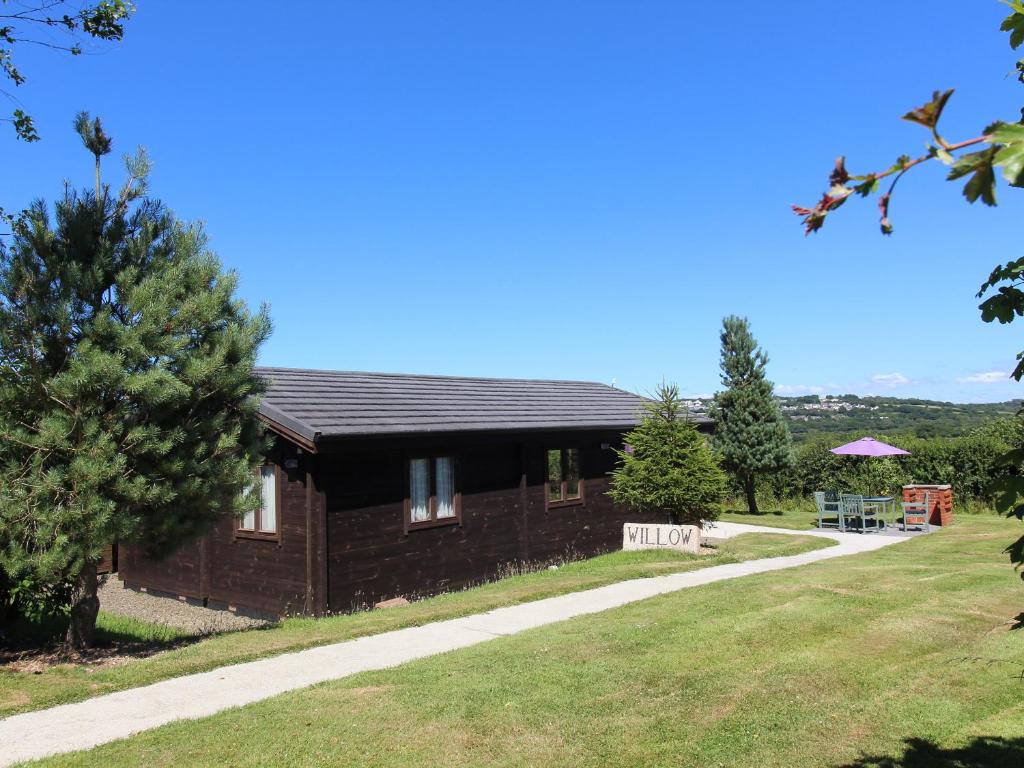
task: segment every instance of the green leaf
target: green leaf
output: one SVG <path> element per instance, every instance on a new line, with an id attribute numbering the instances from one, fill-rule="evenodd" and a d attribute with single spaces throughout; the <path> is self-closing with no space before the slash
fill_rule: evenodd
<path id="1" fill-rule="evenodd" d="M 1004 4 L 1010 7 L 1014 11 L 1009 16 L 1005 18 L 1000 27 L 1001 31 L 1010 32 L 1010 42 L 1011 48 L 1016 49 L 1024 42 L 1024 4 L 1017 0 L 1003 0 Z"/>
<path id="2" fill-rule="evenodd" d="M 989 127 L 987 133 L 993 144 L 1001 144 L 994 158 L 994 165 L 1001 167 L 1005 178 L 1013 186 L 1024 186 L 1024 125 L 1002 122 L 998 122 Z"/>
<path id="3" fill-rule="evenodd" d="M 880 187 L 880 182 L 873 174 L 866 177 L 862 183 L 858 184 L 853 187 L 854 192 L 862 197 L 866 197 L 876 191 Z"/>
<path id="4" fill-rule="evenodd" d="M 986 129 L 986 133 L 991 137 L 992 142 L 1006 144 L 1020 142 L 1024 142 L 1024 125 L 1017 123 L 1008 123 L 999 121 L 993 124 Z"/>
<path id="5" fill-rule="evenodd" d="M 952 167 L 947 177 L 949 181 L 972 175 L 971 179 L 966 184 L 963 191 L 965 198 L 972 203 L 976 202 L 980 197 L 985 204 L 992 206 L 996 205 L 995 186 L 995 178 L 993 163 L 998 147 L 990 147 L 979 152 L 971 153 L 961 156 Z"/>
<path id="6" fill-rule="evenodd" d="M 1018 363 L 1011 375 L 1013 379 L 1019 382 L 1024 376 L 1024 353 L 1018 353 L 1017 357 Z"/>
<path id="7" fill-rule="evenodd" d="M 971 179 L 965 185 L 963 193 L 968 202 L 973 203 L 980 197 L 986 205 L 993 206 L 997 204 L 995 192 L 995 178 L 994 171 L 991 165 L 978 168 Z"/>
<path id="8" fill-rule="evenodd" d="M 979 305 L 984 323 L 996 320 L 1003 324 L 1011 322 L 1018 316 L 1024 316 L 1024 292 L 1016 287 L 1001 287 L 997 294 L 988 298 Z"/>
<path id="9" fill-rule="evenodd" d="M 994 165 L 1002 168 L 1004 177 L 1010 184 L 1017 187 L 1024 186 L 1024 143 L 1017 143 L 1004 146 L 997 152 L 994 158 Z"/>

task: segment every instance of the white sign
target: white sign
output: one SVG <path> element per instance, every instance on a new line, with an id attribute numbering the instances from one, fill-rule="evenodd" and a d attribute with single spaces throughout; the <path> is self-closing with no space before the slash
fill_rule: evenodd
<path id="1" fill-rule="evenodd" d="M 700 541 L 700 527 L 687 525 L 683 526 L 663 524 L 645 524 L 625 523 L 623 529 L 623 551 L 630 551 L 665 548 L 699 555 Z"/>

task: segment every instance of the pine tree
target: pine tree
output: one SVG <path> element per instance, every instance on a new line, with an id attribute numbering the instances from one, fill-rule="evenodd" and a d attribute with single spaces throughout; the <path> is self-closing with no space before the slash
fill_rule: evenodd
<path id="1" fill-rule="evenodd" d="M 712 414 L 716 422 L 715 446 L 725 468 L 734 474 L 743 489 L 750 512 L 757 513 L 756 480 L 758 475 L 779 471 L 792 464 L 792 443 L 790 434 L 774 399 L 773 384 L 764 376 L 768 357 L 758 346 L 750 331 L 747 319 L 734 316 L 724 318 L 721 336 L 721 380 L 726 389 L 716 394 Z"/>
<path id="2" fill-rule="evenodd" d="M 148 162 L 141 151 L 126 163 L 129 177 L 117 195 L 106 185 L 81 193 L 66 188 L 51 217 L 45 202 L 35 202 L 15 224 L 11 244 L 0 244 L 0 569 L 10 578 L 30 578 L 41 584 L 73 583 L 66 645 L 76 648 L 91 646 L 98 608 L 96 567 L 104 547 L 115 540 L 136 544 L 157 556 L 200 534 L 225 515 L 239 514 L 256 503 L 245 492 L 263 446 L 257 400 L 265 385 L 253 372 L 258 349 L 271 330 L 266 307 L 253 314 L 235 296 L 237 275 L 223 271 L 199 226 L 179 222 L 161 203 L 145 196 Z M 111 149 L 98 122 L 83 116 L 75 124 L 96 160 Z"/>
<path id="3" fill-rule="evenodd" d="M 685 417 L 677 386 L 662 384 L 657 390 L 657 399 L 646 406 L 647 412 L 639 425 L 625 436 L 624 440 L 629 449 L 617 450 L 619 465 L 612 473 L 609 494 L 615 502 L 643 512 L 664 513 L 672 523 L 699 525 L 717 518 L 725 489 L 726 478 L 706 440 Z"/>

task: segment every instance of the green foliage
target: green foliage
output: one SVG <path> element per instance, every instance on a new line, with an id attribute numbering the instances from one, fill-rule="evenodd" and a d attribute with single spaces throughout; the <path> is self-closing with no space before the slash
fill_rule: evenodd
<path id="1" fill-rule="evenodd" d="M 829 451 L 836 445 L 865 436 L 861 433 L 821 436 L 811 439 L 796 448 L 794 465 L 771 479 L 770 492 L 774 498 L 808 499 L 815 490 L 834 490 L 855 493 L 900 495 L 901 486 L 908 483 L 951 484 L 956 504 L 969 504 L 974 500 L 989 505 L 995 500 L 994 486 L 1009 477 L 1009 469 L 1004 462 L 1005 453 L 1024 439 L 1024 421 L 1017 416 L 994 421 L 961 437 L 938 437 L 924 439 L 906 435 L 888 435 L 885 441 L 911 452 L 910 456 L 880 457 L 837 456 Z"/>
<path id="2" fill-rule="evenodd" d="M 643 512 L 663 512 L 675 523 L 700 525 L 717 517 L 725 488 L 725 476 L 705 439 L 685 417 L 676 385 L 663 384 L 658 388 L 657 400 L 647 406 L 647 412 L 639 425 L 624 437 L 627 449 L 617 451 L 619 465 L 611 474 L 611 487 L 609 494 L 615 502 Z"/>
<path id="3" fill-rule="evenodd" d="M 15 580 L 10 579 L 0 570 L 0 628 L 19 620 L 23 620 L 34 623 L 46 623 L 65 620 L 70 609 L 72 586 L 69 580 L 47 581 L 40 581 L 32 574 L 25 574 Z"/>
<path id="4" fill-rule="evenodd" d="M 721 336 L 721 358 L 722 382 L 726 389 L 716 394 L 711 414 L 716 422 L 715 448 L 725 469 L 733 473 L 744 490 L 751 513 L 756 511 L 756 476 L 777 472 L 790 466 L 792 459 L 791 437 L 773 395 L 773 384 L 765 378 L 765 369 L 768 359 L 751 335 L 748 320 L 735 316 L 724 318 Z"/>
<path id="5" fill-rule="evenodd" d="M 124 23 L 135 10 L 134 4 L 122 0 L 102 0 L 98 2 L 88 2 L 73 10 L 66 7 L 71 4 L 64 0 L 19 0 L 13 13 L 0 13 L 0 73 L 16 87 L 26 83 L 26 78 L 14 63 L 14 48 L 20 44 L 39 45 L 75 56 L 82 53 L 82 39 L 87 38 L 102 41 L 121 41 L 124 31 Z M 40 140 L 32 118 L 21 109 L 15 109 L 11 117 L 0 121 L 12 123 L 17 137 L 27 143 Z M 0 11 L 5 10 L 10 0 L 0 0 Z M 9 95 L 6 91 L 0 90 L 0 94 Z"/>
<path id="6" fill-rule="evenodd" d="M 12 243 L 0 245 L 0 567 L 14 583 L 28 577 L 42 586 L 78 579 L 74 604 L 95 600 L 95 568 L 104 547 L 116 539 L 138 545 L 157 556 L 206 531 L 215 521 L 256 505 L 244 493 L 263 447 L 257 400 L 265 385 L 252 371 L 258 350 L 271 328 L 265 307 L 253 315 L 235 296 L 237 275 L 222 270 L 200 227 L 176 220 L 160 202 L 143 197 L 145 156 L 129 161 L 129 180 L 116 197 L 104 186 L 100 197 L 67 189 L 52 213 L 40 200 L 16 221 Z"/>

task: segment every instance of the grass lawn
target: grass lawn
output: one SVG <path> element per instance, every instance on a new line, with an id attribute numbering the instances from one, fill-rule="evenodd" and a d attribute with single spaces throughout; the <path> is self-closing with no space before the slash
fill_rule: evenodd
<path id="1" fill-rule="evenodd" d="M 111 767 L 326 765 L 395 766 L 864 766 L 920 768 L 927 766 L 1019 766 L 1024 764 L 1024 633 L 1024 587 L 1001 551 L 1019 531 L 1020 523 L 979 515 L 944 530 L 871 553 L 694 588 L 379 672 L 366 673 L 220 714 L 198 722 L 177 723 L 84 753 L 49 760 L 43 764 Z"/>
<path id="2" fill-rule="evenodd" d="M 545 570 L 506 578 L 481 586 L 420 601 L 405 607 L 318 619 L 290 618 L 271 628 L 224 634 L 114 666 L 56 665 L 37 673 L 0 668 L 0 716 L 51 706 L 255 658 L 456 617 L 630 579 L 686 571 L 730 562 L 794 554 L 831 544 L 820 539 L 767 534 L 752 534 L 725 541 L 715 555 L 694 556 L 665 551 L 619 552 L 563 565 L 556 571 Z M 117 630 L 141 641 L 173 641 L 176 637 L 153 638 L 154 626 L 103 615 L 101 629 Z"/>
<path id="3" fill-rule="evenodd" d="M 122 642 L 155 643 L 172 643 L 185 639 L 187 635 L 174 627 L 142 621 L 126 616 L 101 612 L 97 618 L 97 639 L 99 643 L 118 641 Z"/>
<path id="4" fill-rule="evenodd" d="M 752 514 L 744 510 L 736 510 L 725 512 L 719 516 L 722 521 L 758 525 L 797 530 L 809 530 L 817 527 L 817 518 L 816 513 L 791 507 L 787 507 Z"/>

